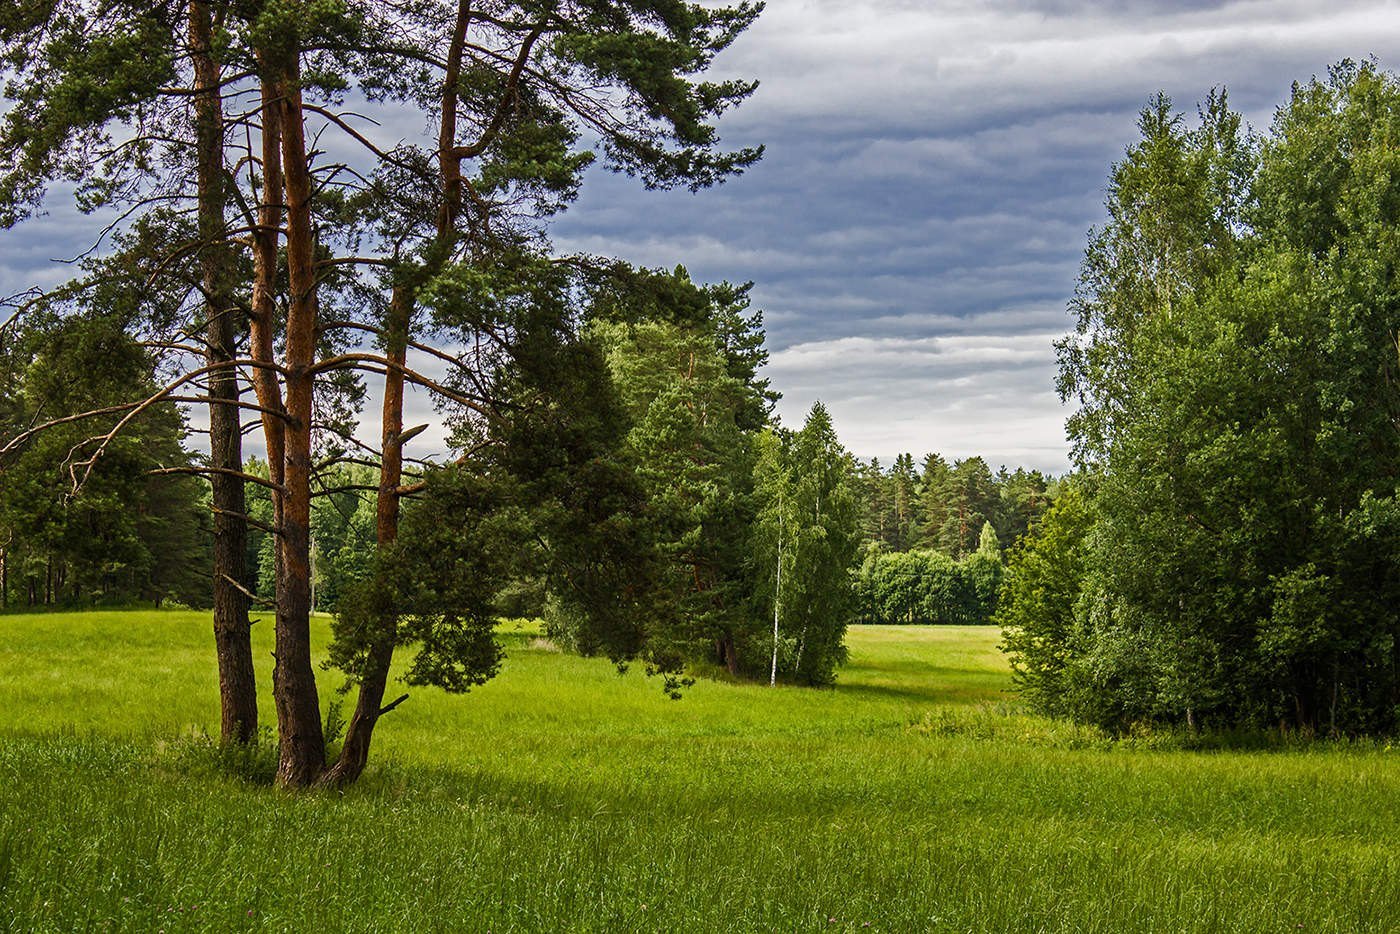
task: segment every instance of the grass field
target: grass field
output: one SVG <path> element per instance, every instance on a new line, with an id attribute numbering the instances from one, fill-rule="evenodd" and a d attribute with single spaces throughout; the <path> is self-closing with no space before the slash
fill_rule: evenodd
<path id="1" fill-rule="evenodd" d="M 498 679 L 462 698 L 422 689 L 381 724 L 370 775 L 348 793 L 295 796 L 226 776 L 194 736 L 218 723 L 207 615 L 136 612 L 0 616 L 0 930 L 759 931 L 1400 931 L 1400 754 L 1380 744 L 1202 752 L 1118 742 L 1023 714 L 1005 692 L 1010 683 L 992 629 L 858 628 L 850 632 L 851 662 L 832 691 L 701 682 L 675 702 L 637 672 L 620 677 L 606 662 L 561 655 L 525 628 L 503 627 L 509 657 Z M 269 663 L 270 622 L 256 626 L 259 658 Z"/>

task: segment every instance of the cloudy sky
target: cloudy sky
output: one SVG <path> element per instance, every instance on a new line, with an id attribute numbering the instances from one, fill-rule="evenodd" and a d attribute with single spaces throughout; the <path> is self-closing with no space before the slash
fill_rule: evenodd
<path id="1" fill-rule="evenodd" d="M 555 233 L 557 246 L 623 257 L 650 266 L 686 265 L 698 280 L 755 281 L 755 304 L 765 310 L 771 356 L 768 374 L 784 397 L 779 414 L 794 424 L 816 398 L 828 404 L 845 443 L 861 456 L 887 458 L 901 451 L 985 455 L 993 463 L 1061 470 L 1067 465 L 1062 408 L 1053 390 L 1053 341 L 1070 326 L 1066 308 L 1088 228 L 1100 220 L 1107 168 L 1133 138 L 1136 114 L 1155 90 L 1165 90 L 1185 109 L 1221 84 L 1256 127 L 1265 127 L 1294 80 L 1306 80 L 1340 58 L 1375 56 L 1385 68 L 1400 67 L 1400 3 L 1297 0 L 1239 2 L 1116 0 L 770 0 L 761 20 L 719 62 L 722 72 L 761 80 L 756 97 L 721 123 L 726 143 L 767 145 L 766 159 L 738 180 L 700 194 L 646 192 L 630 180 L 597 171 Z M 85 224 L 56 214 L 0 237 L 0 292 L 62 276 L 47 260 L 73 252 Z"/>
<path id="2" fill-rule="evenodd" d="M 934 0 L 771 0 L 759 21 L 721 61 L 724 70 L 763 82 L 754 99 L 722 123 L 727 142 L 767 144 L 767 158 L 744 177 L 701 195 L 647 193 L 619 178 L 598 176 L 557 232 L 562 243 L 658 265 L 685 264 L 698 279 L 755 280 L 756 304 L 766 310 L 773 384 L 785 394 L 779 412 L 796 423 L 815 398 L 826 402 L 847 445 L 863 456 L 937 450 L 949 455 L 984 454 L 994 463 L 1065 468 L 1064 411 L 1053 390 L 1053 340 L 1070 326 L 1066 309 L 1088 228 L 1100 220 L 1107 169 L 1132 139 L 1137 111 L 1161 88 L 1188 110 L 1214 86 L 1224 85 L 1255 126 L 1265 127 L 1294 80 L 1305 80 L 1339 58 L 1375 55 L 1385 67 L 1400 66 L 1400 3 L 1063 0 L 981 2 Z"/>

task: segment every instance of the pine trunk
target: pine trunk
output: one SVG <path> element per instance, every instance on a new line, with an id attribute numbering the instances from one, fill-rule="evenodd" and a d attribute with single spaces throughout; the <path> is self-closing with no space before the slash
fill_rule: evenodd
<path id="1" fill-rule="evenodd" d="M 313 785 L 325 767 L 324 739 L 310 641 L 310 526 L 314 367 L 316 350 L 317 311 L 311 200 L 311 179 L 307 161 L 298 63 L 294 58 L 285 65 L 277 96 L 281 116 L 282 160 L 286 216 L 286 249 L 289 289 L 284 373 L 286 425 L 284 435 L 282 494 L 276 621 L 276 659 L 274 690 L 279 726 L 278 783 L 289 788 Z"/>
<path id="2" fill-rule="evenodd" d="M 231 366 L 212 371 L 209 378 L 210 416 L 210 456 L 213 515 L 213 569 L 214 635 L 218 665 L 221 707 L 221 740 L 226 743 L 247 743 L 255 736 L 259 724 L 247 597 L 237 586 L 246 580 L 246 500 L 243 480 L 229 471 L 242 470 L 241 427 L 237 374 Z M 224 216 L 223 118 L 219 68 L 213 57 L 211 14 L 205 0 L 191 0 L 189 11 L 189 39 L 194 72 L 198 190 L 198 227 L 202 247 L 200 255 L 207 327 L 207 362 L 212 366 L 236 359 L 235 304 L 232 297 L 232 264 Z"/>
<path id="3" fill-rule="evenodd" d="M 382 455 L 376 514 L 376 544 L 381 550 L 396 541 L 399 523 L 402 474 L 402 448 L 404 376 L 401 368 L 406 360 L 406 335 L 409 325 L 409 299 L 403 289 L 396 289 L 391 301 L 387 330 L 387 358 L 394 364 L 386 369 L 382 416 Z M 397 615 L 392 607 L 381 613 L 361 678 L 356 707 L 349 724 L 339 757 L 324 779 L 326 784 L 343 785 L 356 782 L 367 764 L 373 731 L 380 716 L 397 634 Z"/>

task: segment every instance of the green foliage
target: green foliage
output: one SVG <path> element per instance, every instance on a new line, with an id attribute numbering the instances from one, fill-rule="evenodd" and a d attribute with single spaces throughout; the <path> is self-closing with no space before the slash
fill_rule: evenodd
<path id="1" fill-rule="evenodd" d="M 718 658 L 722 664 L 732 651 L 736 670 L 742 658 L 754 663 L 747 542 L 752 518 L 752 454 L 750 438 L 739 425 L 744 413 L 753 407 L 757 390 L 732 375 L 714 327 L 683 327 L 662 322 L 610 323 L 599 319 L 591 328 L 591 336 L 606 348 L 609 367 L 632 422 L 625 445 L 647 503 L 647 516 L 664 571 L 651 642 L 659 654 L 692 660 Z"/>
<path id="2" fill-rule="evenodd" d="M 19 442 L 0 461 L 0 553 L 4 566 L 3 605 L 78 604 L 174 601 L 193 606 L 208 605 L 209 529 L 206 497 L 197 480 L 186 476 L 150 474 L 153 469 L 188 467 L 190 458 L 180 445 L 185 425 L 172 404 L 152 406 L 111 442 L 89 471 L 86 464 L 127 409 L 111 409 L 130 398 L 133 385 L 150 391 L 153 365 L 114 316 L 83 313 L 59 318 L 35 312 L 0 350 L 1 437 Z M 64 422 L 57 421 L 92 410 L 108 409 L 99 416 Z M 57 423 L 22 440 L 20 432 L 50 422 Z"/>
<path id="3" fill-rule="evenodd" d="M 1007 620 L 1041 641 L 1021 643 L 1017 664 L 1042 706 L 1118 727 L 1140 720 L 1224 727 L 1284 722 L 1312 731 L 1390 731 L 1400 725 L 1395 605 L 1400 602 L 1400 555 L 1394 522 L 1400 463 L 1400 396 L 1395 338 L 1400 310 L 1392 280 L 1400 245 L 1393 235 L 1397 214 L 1394 138 L 1400 137 L 1400 82 L 1370 66 L 1342 65 L 1325 80 L 1298 87 L 1265 140 L 1248 140 L 1221 95 L 1212 97 L 1191 129 L 1160 99 L 1142 115 L 1142 140 L 1113 171 L 1109 224 L 1090 240 L 1078 297 L 1080 333 L 1062 346 L 1062 387 L 1083 403 L 1070 426 L 1080 460 L 1092 476 L 1092 532 L 1046 531 L 1088 544 L 1052 541 L 1027 553 L 1080 578 L 1047 585 L 1055 600 L 1017 594 Z M 1065 600 L 1077 592 L 1073 625 L 1064 622 Z"/>
<path id="4" fill-rule="evenodd" d="M 940 552 L 918 549 L 905 552 L 882 552 L 876 547 L 869 547 L 856 579 L 860 622 L 868 624 L 979 625 L 991 622 L 1003 570 L 1000 559 L 996 555 L 978 552 L 959 562 Z"/>
<path id="5" fill-rule="evenodd" d="M 428 468 L 420 500 L 407 507 L 397 543 L 376 553 L 372 572 L 338 603 L 332 661 L 354 679 L 365 669 L 381 620 L 396 617 L 394 642 L 418 648 L 408 678 L 460 692 L 493 676 L 500 659 L 491 633 L 498 607 L 497 597 L 514 579 L 542 582 L 581 650 L 604 653 L 620 663 L 646 656 L 668 674 L 676 667 L 666 658 L 652 659 L 646 635 L 654 615 L 655 550 L 646 534 L 643 496 L 625 444 L 627 419 L 598 347 L 580 336 L 567 269 L 527 251 L 501 251 L 488 261 L 447 265 L 421 292 L 436 326 L 446 334 L 501 333 L 496 365 L 485 372 L 457 373 L 463 393 L 488 392 L 494 405 L 459 417 L 454 442 L 468 453 L 449 466 Z"/>
<path id="6" fill-rule="evenodd" d="M 614 490 L 620 495 L 611 522 L 619 559 L 595 605 L 624 594 L 632 616 L 619 612 L 611 631 L 627 634 L 624 643 L 613 642 L 584 609 L 567 600 L 567 590 L 584 577 L 572 573 L 550 585 L 547 571 L 517 576 L 514 591 L 545 580 L 550 638 L 586 654 L 605 651 L 618 661 L 642 657 L 650 670 L 667 675 L 662 684 L 672 695 L 683 682 L 681 669 L 725 666 L 732 676 L 768 673 L 771 643 L 755 591 L 753 516 L 764 504 L 754 488 L 755 432 L 767 423 L 775 395 L 757 372 L 765 360 L 761 313 L 748 311 L 748 287 L 695 285 L 682 267 L 668 273 L 614 264 L 585 274 L 587 313 L 579 347 L 598 351 L 609 386 L 594 385 L 568 396 L 556 385 L 548 390 L 574 405 L 586 398 L 589 412 L 610 412 L 607 430 L 600 430 L 599 491 Z M 559 545 L 544 535 L 549 544 L 538 567 L 543 569 L 560 556 Z M 589 565 L 608 549 L 594 549 L 578 559 Z M 559 482 L 577 488 L 580 477 L 560 475 Z"/>
<path id="7" fill-rule="evenodd" d="M 335 615 L 329 663 L 352 676 L 365 669 L 381 620 L 388 614 L 397 617 L 396 643 L 417 648 L 402 680 L 411 685 L 433 685 L 458 694 L 490 679 L 498 671 L 501 655 L 494 634 L 496 618 L 493 597 L 510 574 L 512 553 L 521 531 L 512 511 L 503 507 L 500 487 L 457 466 L 432 471 L 426 496 L 405 508 L 397 540 L 374 551 L 372 564 L 363 578 L 346 585 Z"/>
<path id="8" fill-rule="evenodd" d="M 1010 556 L 995 620 L 1004 630 L 1003 648 L 1009 655 L 1017 687 L 1036 708 L 1055 714 L 1068 713 L 1067 700 L 1079 673 L 1065 673 L 1080 651 L 1084 634 L 1077 628 L 1081 596 L 1092 558 L 1088 538 L 1094 522 L 1089 499 L 1077 484 L 1067 485 L 1028 538 Z"/>
<path id="9" fill-rule="evenodd" d="M 0 228 L 8 227 L 33 214 L 42 202 L 48 184 L 57 177 L 76 186 L 79 205 L 88 211 L 121 196 L 124 181 L 147 176 L 157 170 L 150 142 L 114 146 L 110 125 L 145 129 L 157 118 L 155 101 L 161 88 L 170 86 L 176 73 L 172 38 L 178 24 L 169 5 L 120 2 L 103 5 L 99 21 L 83 3 L 56 2 L 7 4 L 0 12 L 0 62 L 7 76 L 5 97 L 9 105 L 0 123 Z"/>
<path id="10" fill-rule="evenodd" d="M 755 536 L 758 583 L 755 600 L 762 618 L 776 621 L 769 650 L 777 655 L 777 672 L 805 684 L 830 685 L 847 655 L 843 637 L 856 609 L 851 573 L 860 553 L 859 508 L 851 456 L 840 446 L 827 409 L 819 402 L 813 405 L 801 430 L 788 435 L 770 431 L 763 437 L 755 470 L 755 486 L 761 501 Z"/>

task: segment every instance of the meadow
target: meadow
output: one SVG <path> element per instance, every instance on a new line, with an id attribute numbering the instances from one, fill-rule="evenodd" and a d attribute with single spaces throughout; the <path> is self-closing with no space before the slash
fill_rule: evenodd
<path id="1" fill-rule="evenodd" d="M 252 780 L 264 763 L 220 761 L 204 734 L 218 725 L 209 618 L 203 613 L 135 611 L 0 616 L 0 929 L 11 931 L 145 930 L 792 931 L 1391 931 L 1400 926 L 1400 754 L 1384 743 L 1283 743 L 1263 748 L 1187 749 L 1177 737 L 1120 740 L 1028 715 L 1016 703 L 994 628 L 856 627 L 849 634 L 851 660 L 833 691 L 700 681 L 674 702 L 641 673 L 557 652 L 528 624 L 502 624 L 508 658 L 498 678 L 463 697 L 420 688 L 379 727 L 370 773 L 346 793 L 286 794 Z M 262 689 L 268 694 L 271 622 L 254 626 Z M 339 681 L 322 673 L 323 701 Z"/>

